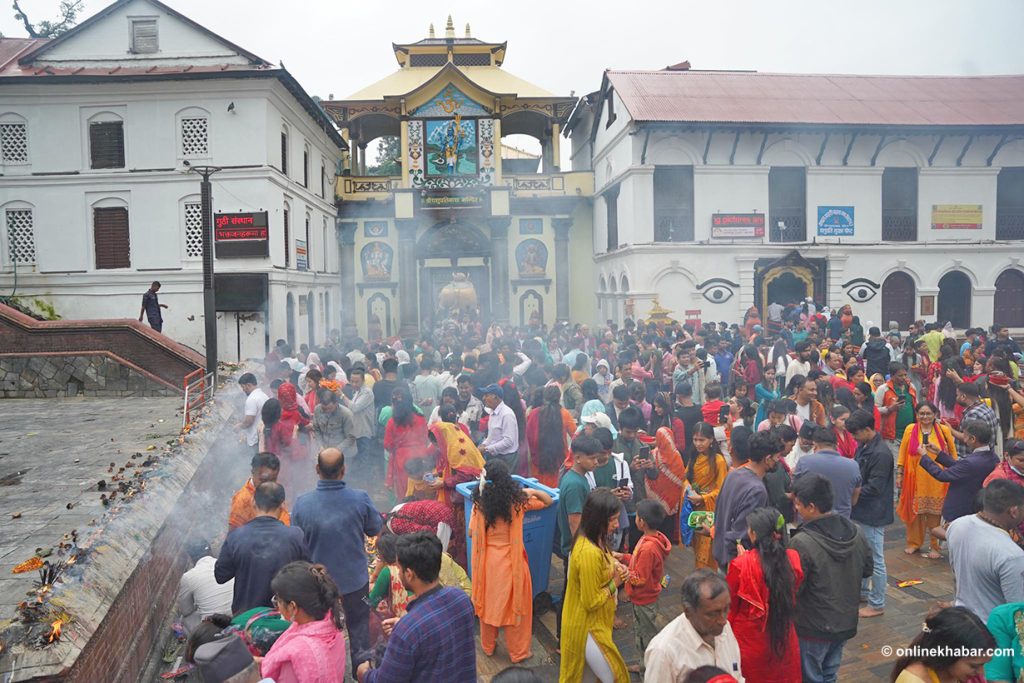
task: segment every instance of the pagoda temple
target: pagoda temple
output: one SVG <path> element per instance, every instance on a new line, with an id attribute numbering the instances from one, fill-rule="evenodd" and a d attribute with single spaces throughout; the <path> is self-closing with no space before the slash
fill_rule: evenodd
<path id="1" fill-rule="evenodd" d="M 447 318 L 479 317 L 482 321 L 522 325 L 592 318 L 596 309 L 594 289 L 569 284 L 593 281 L 591 207 L 593 176 L 590 171 L 570 172 L 559 168 L 561 131 L 578 98 L 554 95 L 503 70 L 507 44 L 486 42 L 472 37 L 467 23 L 464 37 L 457 37 L 451 16 L 441 38 L 431 28 L 427 39 L 392 46 L 399 67 L 394 73 L 344 99 L 321 102 L 350 146 L 336 189 L 341 250 L 343 331 L 373 338 L 431 329 Z M 398 159 L 389 159 L 390 175 L 368 175 L 366 147 L 387 136 L 400 140 Z M 502 140 L 509 135 L 527 135 L 539 142 L 540 155 L 525 153 Z"/>

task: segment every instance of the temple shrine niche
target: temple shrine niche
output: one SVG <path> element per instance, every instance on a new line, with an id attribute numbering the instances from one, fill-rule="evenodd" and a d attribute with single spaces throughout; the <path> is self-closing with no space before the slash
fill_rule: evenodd
<path id="1" fill-rule="evenodd" d="M 593 192 L 593 173 L 561 169 L 561 131 L 578 100 L 572 96 L 557 96 L 504 70 L 507 45 L 473 38 L 468 24 L 459 38 L 450 16 L 441 36 L 431 26 L 428 37 L 416 42 L 391 45 L 399 68 L 389 76 L 343 99 L 322 101 L 322 105 L 339 127 L 350 148 L 337 181 L 338 235 L 341 247 L 343 329 L 346 333 L 407 334 L 441 325 L 444 316 L 477 316 L 484 321 L 526 325 L 532 320 L 551 326 L 558 320 L 589 319 L 594 315 L 594 293 L 569 284 L 590 280 L 592 229 L 589 200 Z M 397 139 L 392 157 L 372 164 L 368 160 L 381 138 Z M 532 137 L 539 152 L 522 149 L 521 136 Z"/>

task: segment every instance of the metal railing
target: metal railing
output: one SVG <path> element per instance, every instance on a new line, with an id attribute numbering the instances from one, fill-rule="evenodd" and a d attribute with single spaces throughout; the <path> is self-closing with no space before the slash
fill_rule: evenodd
<path id="1" fill-rule="evenodd" d="M 182 426 L 183 430 L 192 423 L 192 415 L 202 408 L 213 395 L 215 384 L 212 372 L 208 374 L 202 369 L 197 369 L 184 377 L 183 384 L 184 393 L 183 410 L 183 421 Z"/>

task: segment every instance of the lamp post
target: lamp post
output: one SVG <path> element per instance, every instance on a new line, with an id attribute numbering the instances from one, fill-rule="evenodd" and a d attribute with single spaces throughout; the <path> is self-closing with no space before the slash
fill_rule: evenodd
<path id="1" fill-rule="evenodd" d="M 194 166 L 185 161 L 189 171 L 199 174 L 201 178 L 202 243 L 203 249 L 203 292 L 206 360 L 206 372 L 216 379 L 217 363 L 217 340 L 216 313 L 214 291 L 214 260 L 212 206 L 212 188 L 209 177 L 223 169 L 215 166 Z"/>

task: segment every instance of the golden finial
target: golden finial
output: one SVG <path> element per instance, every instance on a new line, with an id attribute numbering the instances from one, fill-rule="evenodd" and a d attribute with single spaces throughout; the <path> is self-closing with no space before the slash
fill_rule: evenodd
<path id="1" fill-rule="evenodd" d="M 446 29 L 446 37 L 451 39 L 455 38 L 455 33 L 453 21 L 450 13 L 447 18 Z"/>
<path id="2" fill-rule="evenodd" d="M 473 37 L 471 35 L 470 25 L 467 21 L 465 28 L 465 38 L 469 38 Z"/>
<path id="3" fill-rule="evenodd" d="M 433 39 L 434 37 L 435 39 L 435 29 L 433 23 L 430 23 L 429 28 L 429 38 Z"/>

